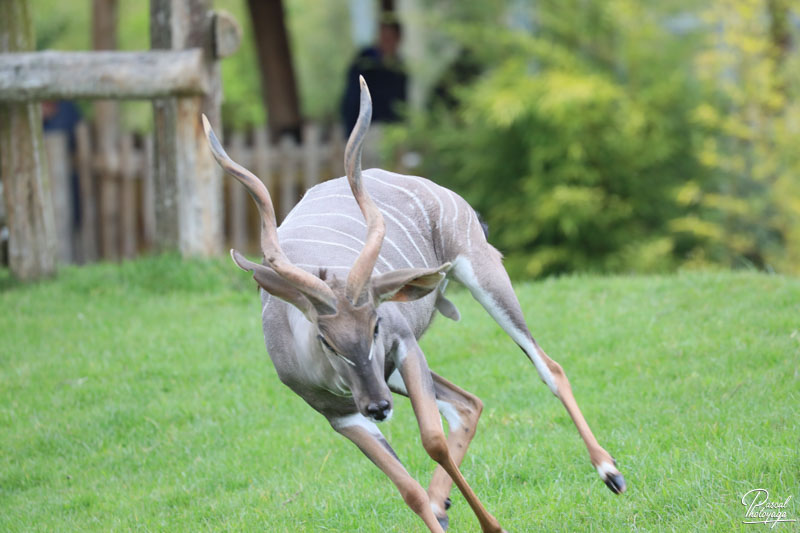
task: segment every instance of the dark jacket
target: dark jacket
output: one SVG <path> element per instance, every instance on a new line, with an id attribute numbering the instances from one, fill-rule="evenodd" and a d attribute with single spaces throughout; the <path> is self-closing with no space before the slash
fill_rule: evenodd
<path id="1" fill-rule="evenodd" d="M 342 117 L 347 135 L 351 131 L 358 117 L 360 88 L 359 83 L 359 75 L 363 76 L 369 87 L 373 104 L 373 122 L 395 122 L 401 119 L 397 108 L 407 101 L 407 77 L 403 64 L 399 61 L 384 61 L 379 50 L 373 46 L 361 51 L 352 62 L 347 74 L 346 86 L 341 108 Z"/>

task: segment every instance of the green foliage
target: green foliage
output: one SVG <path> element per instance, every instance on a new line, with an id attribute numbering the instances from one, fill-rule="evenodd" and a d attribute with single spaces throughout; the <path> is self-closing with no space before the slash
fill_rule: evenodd
<path id="1" fill-rule="evenodd" d="M 0 288 L 3 328 L 0 343 L 0 528 L 7 532 L 100 531 L 416 532 L 425 529 L 385 475 L 280 381 L 263 349 L 259 300 L 252 278 L 226 260 L 184 262 L 175 257 L 157 257 L 133 262 L 64 268 L 56 280 Z M 596 475 L 569 415 L 537 377 L 534 367 L 465 290 L 448 293 L 463 314 L 461 323 L 438 319 L 421 344 L 432 369 L 483 399 L 485 410 L 461 470 L 478 495 L 509 531 L 743 531 L 742 493 L 765 486 L 776 501 L 796 494 L 800 481 L 798 379 L 800 282 L 778 276 L 727 273 L 635 278 L 568 278 L 521 285 L 516 290 L 539 343 L 565 368 L 581 408 L 600 443 L 614 455 L 629 485 L 626 495 L 613 496 Z M 422 448 L 410 403 L 397 397 L 393 421 L 379 426 L 411 474 L 426 486 L 435 466 Z M 451 531 L 477 531 L 478 525 L 462 495 L 452 491 Z M 787 511 L 795 519 L 800 512 L 793 498 Z"/>
<path id="2" fill-rule="evenodd" d="M 464 194 L 489 222 L 492 241 L 508 256 L 507 264 L 515 274 L 538 276 L 575 270 L 624 271 L 653 271 L 670 269 L 685 243 L 666 223 L 681 212 L 673 191 L 689 176 L 700 178 L 703 171 L 692 152 L 690 117 L 693 89 L 687 76 L 674 68 L 674 60 L 662 56 L 671 38 L 633 2 L 591 3 L 588 13 L 578 9 L 574 2 L 541 2 L 536 13 L 537 32 L 514 31 L 492 36 L 483 26 L 463 24 L 455 30 L 467 42 L 480 42 L 482 49 L 466 49 L 488 68 L 474 83 L 455 90 L 460 102 L 455 109 L 435 109 L 431 116 L 417 117 L 403 140 L 411 145 L 418 137 L 427 156 L 424 173 Z M 573 11 L 584 16 L 569 17 Z"/>
<path id="3" fill-rule="evenodd" d="M 289 34 L 290 47 L 300 99 L 302 116 L 307 119 L 331 122 L 338 121 L 339 100 L 343 91 L 344 73 L 354 53 L 354 48 L 350 36 L 350 21 L 348 15 L 348 2 L 344 0 L 330 0 L 323 2 L 315 0 L 284 0 L 287 29 Z M 245 0 L 214 0 L 215 7 L 230 11 L 241 24 L 243 31 L 242 47 L 236 54 L 222 61 L 222 70 L 224 94 L 223 112 L 226 125 L 237 129 L 266 124 L 268 110 L 264 109 L 258 63 L 249 11 Z"/>
<path id="4" fill-rule="evenodd" d="M 307 119 L 331 122 L 338 121 L 339 100 L 343 91 L 344 75 L 348 64 L 354 53 L 354 49 L 350 36 L 350 23 L 348 15 L 348 3 L 344 0 L 319 2 L 315 0 L 285 0 L 284 5 L 290 46 L 301 105 L 301 115 Z M 242 46 L 238 52 L 221 63 L 224 90 L 223 113 L 226 125 L 235 129 L 266 124 L 268 110 L 263 105 L 260 74 L 249 11 L 245 0 L 215 0 L 215 7 L 230 11 L 241 24 L 243 31 Z"/>
<path id="5" fill-rule="evenodd" d="M 344 91 L 345 74 L 348 66 L 356 52 L 351 37 L 349 10 L 349 0 L 327 0 L 323 2 L 316 0 L 286 0 L 287 22 L 289 29 L 296 76 L 298 81 L 303 116 L 312 119 L 338 123 L 340 99 Z"/>
<path id="6" fill-rule="evenodd" d="M 234 129 L 242 129 L 247 127 L 266 124 L 266 113 L 262 97 L 260 75 L 252 25 L 249 19 L 249 12 L 246 0 L 214 0 L 215 9 L 223 9 L 230 12 L 239 23 L 242 30 L 242 43 L 240 49 L 234 54 L 221 62 L 221 71 L 223 86 L 223 98 L 222 111 L 225 125 Z"/>
<path id="7" fill-rule="evenodd" d="M 796 44 L 800 35 L 788 22 L 792 12 L 788 1 L 757 2 L 752 0 L 731 0 L 711 6 L 704 14 L 709 25 L 726 28 L 724 32 L 709 36 L 705 47 L 696 57 L 698 75 L 704 84 L 705 98 L 693 112 L 700 160 L 714 178 L 703 188 L 692 182 L 686 184 L 681 197 L 684 204 L 695 213 L 675 222 L 684 231 L 700 238 L 701 242 L 694 254 L 705 260 L 735 265 L 742 262 L 785 272 L 800 273 L 800 152 L 797 148 L 800 120 L 800 58 Z"/>
<path id="8" fill-rule="evenodd" d="M 708 8 L 677 1 L 665 5 L 627 1 L 538 1 L 533 7 L 517 2 L 492 2 L 478 10 L 473 18 L 463 16 L 445 25 L 447 33 L 463 47 L 461 59 L 478 65 L 479 76 L 450 88 L 454 104 L 410 117 L 410 126 L 393 131 L 392 142 L 423 153 L 423 167 L 416 170 L 462 193 L 489 221 L 492 242 L 507 255 L 510 270 L 517 275 L 538 276 L 574 271 L 660 271 L 685 266 L 771 267 L 786 272 L 798 272 L 800 261 L 798 222 L 800 215 L 799 157 L 796 149 L 800 55 L 790 45 L 775 51 L 775 23 L 771 27 L 767 4 L 789 17 L 789 3 L 751 0 L 716 1 Z M 784 25 L 789 44 L 794 37 L 789 23 Z M 438 21 L 447 19 L 445 7 Z"/>

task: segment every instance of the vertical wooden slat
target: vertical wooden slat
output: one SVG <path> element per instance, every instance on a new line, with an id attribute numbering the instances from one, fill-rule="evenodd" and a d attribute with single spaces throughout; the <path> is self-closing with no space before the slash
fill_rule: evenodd
<path id="1" fill-rule="evenodd" d="M 174 98 L 159 98 L 152 101 L 154 113 L 154 145 L 153 164 L 154 208 L 156 228 L 154 233 L 156 246 L 159 250 L 174 250 L 178 249 L 179 233 L 178 211 L 177 206 L 179 193 L 177 171 L 177 138 L 175 134 L 177 115 L 177 105 Z M 184 29 L 182 25 L 176 23 L 174 19 L 180 16 L 175 12 L 180 6 L 171 0 L 150 0 L 150 27 L 151 49 L 177 49 L 182 39 L 177 33 Z"/>
<path id="2" fill-rule="evenodd" d="M 76 162 L 80 200 L 80 222 L 79 237 L 80 247 L 79 260 L 85 263 L 98 260 L 97 209 L 96 182 L 92 167 L 92 151 L 90 129 L 88 123 L 81 121 L 76 128 Z"/>
<path id="3" fill-rule="evenodd" d="M 136 180 L 139 174 L 136 156 L 134 152 L 134 142 L 132 134 L 128 133 L 121 136 L 120 153 L 120 195 L 119 199 L 120 211 L 120 251 L 122 258 L 129 259 L 135 257 L 137 249 L 137 240 L 136 207 L 137 203 L 136 186 Z"/>
<path id="4" fill-rule="evenodd" d="M 116 146 L 108 144 L 103 148 L 99 148 L 100 152 L 95 156 L 94 167 L 99 178 L 100 192 L 100 212 L 100 235 L 101 251 L 103 259 L 117 260 L 119 256 L 119 204 L 118 200 L 119 190 L 118 170 L 119 166 L 118 155 L 116 151 Z M 98 138 L 95 144 L 101 144 Z"/>
<path id="5" fill-rule="evenodd" d="M 94 102 L 94 120 L 95 146 L 96 150 L 94 164 L 100 187 L 100 224 L 101 250 L 103 258 L 115 260 L 119 258 L 119 207 L 118 203 L 119 189 L 119 103 L 112 100 L 99 100 Z M 117 0 L 93 0 L 92 23 L 92 41 L 94 50 L 113 50 L 117 48 Z"/>
<path id="6" fill-rule="evenodd" d="M 246 249 L 248 241 L 247 237 L 248 233 L 247 207 L 249 201 L 246 190 L 240 183 L 233 179 L 227 180 L 229 189 L 230 207 L 228 215 L 232 246 L 239 250 Z M 235 132 L 231 137 L 228 152 L 231 158 L 247 168 L 251 167 L 245 157 L 245 142 L 244 135 L 240 132 Z"/>
<path id="7" fill-rule="evenodd" d="M 303 170 L 303 183 L 304 191 L 306 191 L 315 185 L 320 182 L 320 175 L 322 162 L 321 160 L 323 153 L 321 149 L 321 130 L 318 124 L 310 123 L 305 126 L 304 130 L 302 150 Z"/>
<path id="8" fill-rule="evenodd" d="M 338 126 L 334 126 L 331 131 L 328 154 L 330 167 L 331 176 L 344 176 L 344 161 L 343 163 L 345 145 L 344 132 L 342 128 Z"/>
<path id="9" fill-rule="evenodd" d="M 264 127 L 259 127 L 254 130 L 253 135 L 252 157 L 254 173 L 260 178 L 269 192 L 274 197 L 276 193 L 274 185 L 273 175 L 276 162 L 274 149 L 271 145 L 268 128 Z M 260 223 L 259 217 L 257 211 L 251 203 L 249 220 L 251 220 L 252 227 L 258 228 Z M 253 239 L 251 246 L 252 249 L 260 251 L 259 232 L 250 232 Z"/>
<path id="10" fill-rule="evenodd" d="M 294 205 L 297 199 L 297 182 L 298 174 L 295 154 L 296 150 L 296 143 L 291 135 L 286 135 L 281 138 L 279 145 L 280 163 L 280 204 L 278 208 L 279 216 L 279 223 L 286 217 Z"/>
<path id="11" fill-rule="evenodd" d="M 272 177 L 274 161 L 273 158 L 273 151 L 271 145 L 268 131 L 265 127 L 255 128 L 253 140 L 253 150 L 254 154 L 253 161 L 254 172 L 264 183 L 271 194 L 273 191 L 273 182 Z"/>
<path id="12" fill-rule="evenodd" d="M 144 140 L 143 176 L 141 213 L 142 211 L 143 244 L 148 250 L 155 246 L 155 229 L 156 225 L 155 218 L 155 209 L 156 201 L 154 197 L 154 155 L 153 146 L 154 140 L 152 135 L 147 135 Z"/>
<path id="13" fill-rule="evenodd" d="M 70 179 L 71 162 L 68 150 L 68 141 L 66 133 L 62 131 L 53 131 L 44 135 L 45 150 L 47 155 L 48 166 L 50 173 L 54 218 L 56 231 L 57 251 L 59 262 L 67 264 L 74 261 L 74 255 L 72 247 L 73 225 L 74 215 L 72 205 L 72 199 Z"/>

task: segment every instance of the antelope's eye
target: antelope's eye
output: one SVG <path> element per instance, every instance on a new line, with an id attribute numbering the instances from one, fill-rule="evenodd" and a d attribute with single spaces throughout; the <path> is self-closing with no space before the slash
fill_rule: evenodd
<path id="1" fill-rule="evenodd" d="M 380 318 L 378 318 L 376 322 L 373 336 L 375 340 L 377 337 L 379 332 Z"/>
<path id="2" fill-rule="evenodd" d="M 322 335 L 318 335 L 318 338 L 325 348 L 334 353 L 336 353 L 334 349 Z"/>

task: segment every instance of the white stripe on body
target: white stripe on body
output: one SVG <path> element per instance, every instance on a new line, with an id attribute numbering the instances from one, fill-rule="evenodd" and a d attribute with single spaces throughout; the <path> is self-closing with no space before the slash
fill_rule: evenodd
<path id="1" fill-rule="evenodd" d="M 357 223 L 366 228 L 366 222 L 362 219 L 360 220 L 356 218 L 349 215 L 343 213 L 329 212 L 325 212 L 323 213 L 314 213 L 298 215 L 293 218 L 317 218 L 323 216 L 336 216 L 346 218 Z M 278 229 L 279 233 L 281 229 L 288 230 L 292 229 L 292 227 L 285 227 L 288 218 Z"/>
<path id="2" fill-rule="evenodd" d="M 454 193 L 448 189 L 444 189 L 446 190 L 455 210 L 455 214 L 453 216 L 453 230 L 452 237 L 458 234 L 457 231 L 457 223 L 459 212 L 457 203 L 455 197 Z"/>
<path id="3" fill-rule="evenodd" d="M 313 274 L 313 270 L 322 268 L 328 270 L 336 269 L 347 270 L 349 271 L 353 266 L 326 266 L 313 264 L 301 263 L 295 263 L 294 262 L 295 266 L 311 269 Z"/>
<path id="4" fill-rule="evenodd" d="M 553 376 L 533 342 L 531 342 L 525 332 L 517 328 L 505 311 L 499 306 L 492 295 L 482 288 L 474 272 L 472 265 L 468 259 L 459 255 L 453 263 L 453 271 L 456 278 L 467 286 L 473 295 L 503 329 L 524 351 L 535 366 L 540 376 L 554 394 L 558 396 L 558 389 Z"/>
<path id="5" fill-rule="evenodd" d="M 406 237 L 411 244 L 417 252 L 422 260 L 426 268 L 430 267 L 424 255 L 417 245 L 404 225 L 401 224 L 395 217 L 385 211 L 381 213 L 387 218 L 393 222 L 405 233 Z M 408 259 L 403 256 L 409 264 L 413 266 L 413 265 Z"/>
<path id="6" fill-rule="evenodd" d="M 311 224 L 301 226 L 295 226 L 286 229 L 291 230 L 307 228 L 313 228 L 331 231 L 352 238 L 363 248 L 364 244 L 361 240 L 351 234 L 326 226 Z M 394 242 L 387 237 L 384 237 L 384 242 L 389 243 L 408 265 L 410 267 L 415 266 L 411 262 Z"/>
<path id="7" fill-rule="evenodd" d="M 345 245 L 338 243 L 316 240 L 317 239 L 290 238 L 281 240 L 281 245 L 292 242 L 301 242 L 305 243 L 327 245 L 334 246 L 346 249 L 355 253 L 359 256 L 360 251 Z M 379 256 L 378 259 L 382 261 L 386 267 L 390 270 L 394 270 L 393 268 L 383 257 Z"/>
<path id="8" fill-rule="evenodd" d="M 295 226 L 286 229 L 299 230 L 305 228 L 313 228 L 331 231 L 341 235 L 343 235 L 352 239 L 363 248 L 364 242 L 357 237 L 349 233 L 341 231 L 331 227 L 327 226 L 322 226 L 314 224 L 308 224 L 301 226 Z"/>
<path id="9" fill-rule="evenodd" d="M 439 206 L 439 218 L 437 227 L 440 234 L 440 238 L 441 250 L 444 251 L 444 236 L 442 224 L 443 224 L 444 206 L 442 202 L 434 191 L 431 190 L 427 183 L 420 178 L 415 176 L 407 176 L 410 178 L 415 179 L 413 180 L 423 186 L 436 201 Z"/>
<path id="10" fill-rule="evenodd" d="M 350 194 L 345 194 L 335 193 L 322 196 L 307 197 L 301 200 L 302 204 L 297 205 L 304 205 L 313 201 L 323 200 L 330 198 L 343 198 L 351 200 L 357 205 L 354 197 Z"/>
<path id="11" fill-rule="evenodd" d="M 425 256 L 419 248 L 406 227 L 402 224 L 393 216 L 385 211 L 385 209 L 393 209 L 408 219 L 411 224 L 416 227 L 416 224 L 404 214 L 395 208 L 384 203 L 373 200 L 379 207 L 383 207 L 382 214 L 397 225 L 420 256 L 426 268 L 429 266 Z M 337 216 L 346 218 L 357 223 L 366 229 L 366 224 L 364 221 L 343 213 L 329 213 L 317 213 L 297 215 L 293 218 L 316 218 L 320 216 Z M 383 241 L 389 243 L 408 265 L 413 268 L 415 266 L 402 251 L 398 245 L 393 240 L 386 236 Z M 311 198 L 304 201 L 308 202 L 323 198 L 337 197 L 352 198 L 352 196 L 342 195 L 330 195 L 325 197 Z M 285 228 L 285 230 L 292 230 L 303 226 L 293 226 Z M 347 233 L 336 230 L 332 230 L 345 234 Z"/>
<path id="12" fill-rule="evenodd" d="M 424 206 L 416 195 L 411 191 L 407 189 L 402 187 L 385 181 L 370 175 L 365 175 L 365 177 L 378 182 L 389 187 L 396 189 L 411 197 L 419 209 L 425 219 L 428 226 L 429 231 L 432 231 L 431 223 Z"/>
<path id="13" fill-rule="evenodd" d="M 474 211 L 472 212 L 468 212 L 468 225 L 466 234 L 467 236 L 467 247 L 466 247 L 468 251 L 471 251 L 471 228 L 473 220 L 473 218 L 476 218 L 476 214 L 475 216 Z"/>

